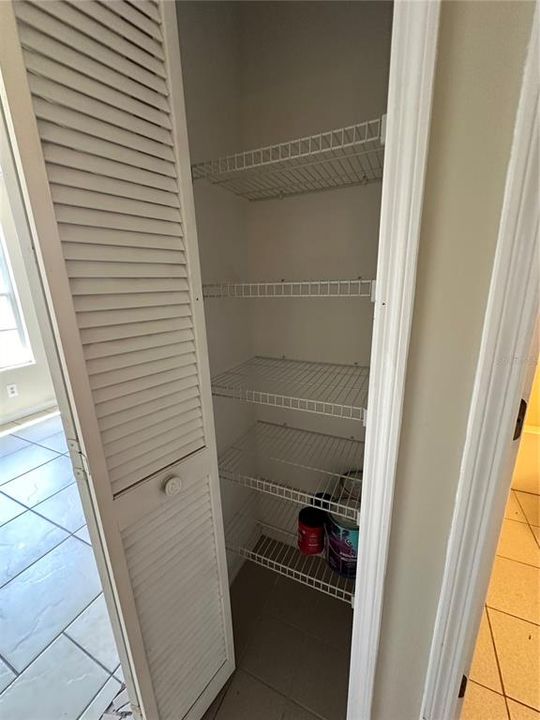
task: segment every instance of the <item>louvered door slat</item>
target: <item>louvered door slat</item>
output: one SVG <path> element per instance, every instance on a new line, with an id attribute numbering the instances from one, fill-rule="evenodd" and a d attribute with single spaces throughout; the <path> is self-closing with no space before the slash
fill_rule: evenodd
<path id="1" fill-rule="evenodd" d="M 158 22 L 148 19 L 145 14 L 139 11 L 136 6 L 131 5 L 123 0 L 115 0 L 108 4 L 108 8 L 140 30 L 156 40 L 161 41 L 162 37 Z"/>
<path id="2" fill-rule="evenodd" d="M 141 31 L 129 22 L 114 13 L 106 6 L 102 5 L 94 0 L 85 0 L 82 3 L 77 1 L 68 0 L 70 5 L 74 5 L 82 12 L 96 20 L 104 27 L 112 29 L 118 36 L 123 37 L 133 44 L 144 50 L 149 54 L 163 61 L 164 57 L 162 44 Z"/>
<path id="3" fill-rule="evenodd" d="M 43 57 L 52 58 L 82 75 L 134 97 L 150 106 L 166 112 L 168 108 L 168 101 L 163 95 L 150 89 L 145 85 L 137 82 L 102 63 L 94 61 L 89 57 L 48 36 L 44 35 L 30 26 L 22 25 L 20 31 L 20 36 L 23 46 L 37 52 Z"/>
<path id="4" fill-rule="evenodd" d="M 124 338 L 132 338 L 177 331 L 178 329 L 185 330 L 193 328 L 191 316 L 181 318 L 175 317 L 149 321 L 125 323 L 118 326 L 103 326 L 92 328 L 87 328 L 81 329 L 81 337 L 83 344 L 107 342 Z"/>
<path id="5" fill-rule="evenodd" d="M 139 263 L 152 263 L 160 265 L 168 264 L 175 265 L 182 265 L 186 263 L 186 258 L 183 252 L 158 249 L 131 247 L 120 247 L 112 245 L 70 243 L 66 241 L 63 245 L 65 258 L 69 260 L 100 261 L 104 262 L 108 261 L 119 263 L 128 262 L 132 264 Z"/>
<path id="6" fill-rule="evenodd" d="M 116 143 L 94 137 L 78 131 L 69 129 L 45 120 L 40 120 L 38 124 L 42 139 L 46 141 L 67 147 L 85 151 L 92 155 L 96 155 L 113 160 L 118 163 L 145 169 L 151 172 L 176 178 L 174 164 L 155 156 L 125 147 Z"/>
<path id="7" fill-rule="evenodd" d="M 177 402 L 182 401 L 183 412 L 186 415 L 198 409 L 197 401 L 195 396 L 190 400 L 183 399 L 175 395 L 170 397 L 155 405 L 156 409 L 147 412 L 144 416 L 136 418 L 130 421 L 124 421 L 123 424 L 103 431 L 103 438 L 105 449 L 110 445 L 120 440 L 126 440 L 132 443 L 134 434 L 140 432 L 144 432 L 149 427 L 159 427 L 159 424 L 169 420 L 177 414 Z"/>
<path id="8" fill-rule="evenodd" d="M 81 441 L 110 563 L 106 575 L 116 583 L 114 608 L 121 611 L 121 626 L 135 682 L 125 677 L 148 720 L 193 720 L 201 716 L 234 668 L 227 575 L 204 330 L 185 115 L 181 97 L 181 76 L 174 4 L 142 0 L 46 0 L 17 0 L 10 11 L 12 36 L 19 34 L 18 63 L 26 72 L 24 123 L 31 116 L 34 150 L 31 166 L 39 165 L 40 194 L 31 211 L 46 214 L 47 239 L 40 247 L 45 266 L 54 309 L 67 321 L 68 333 L 59 325 L 68 377 L 78 416 Z M 171 475 L 175 477 L 177 495 L 169 493 Z"/>
<path id="9" fill-rule="evenodd" d="M 147 476 L 157 461 L 165 467 L 171 464 L 175 461 L 175 452 L 169 451 L 170 443 L 167 443 L 162 446 L 157 446 L 152 454 L 146 454 L 132 463 L 128 463 L 120 468 L 110 470 L 109 475 L 113 484 L 121 492 L 132 485 L 134 476 L 143 478 Z M 186 456 L 196 451 L 200 447 L 203 430 L 202 428 L 188 435 L 182 436 L 180 448 L 185 457 Z"/>
<path id="10" fill-rule="evenodd" d="M 57 205 L 56 209 L 59 222 L 78 225 L 85 225 L 115 230 L 132 230 L 145 233 L 169 235 L 176 237 L 182 236 L 183 232 L 181 224 L 149 218 L 130 216 L 116 213 L 62 205 Z"/>
<path id="11" fill-rule="evenodd" d="M 189 377 L 189 385 L 195 384 L 197 376 L 197 369 L 195 364 L 181 367 L 163 368 L 156 372 L 150 372 L 144 376 L 131 379 L 112 385 L 93 389 L 93 395 L 97 404 L 116 399 L 120 399 L 124 406 L 127 404 L 131 397 L 138 399 L 140 396 L 140 391 L 145 389 L 152 388 L 158 385 L 178 380 L 187 380 Z"/>
<path id="12" fill-rule="evenodd" d="M 145 14 L 155 22 L 160 22 L 160 16 L 155 3 L 151 0 L 135 0 L 135 2 L 130 2 L 131 5 L 135 7 L 141 12 Z"/>
<path id="13" fill-rule="evenodd" d="M 111 50 L 90 36 L 76 30 L 73 26 L 69 27 L 42 9 L 20 0 L 18 11 L 19 18 L 32 27 L 45 33 L 49 36 L 82 53 L 88 57 L 99 57 L 100 62 L 120 72 L 126 77 L 134 80 L 163 95 L 167 95 L 167 89 L 163 78 L 147 70 L 115 51 Z M 47 1 L 45 9 L 49 11 L 56 3 Z M 21 37 L 24 38 L 24 28 L 21 28 Z"/>
<path id="14" fill-rule="evenodd" d="M 92 38 L 99 38 L 99 42 L 115 52 L 121 57 L 127 57 L 142 68 L 148 70 L 163 78 L 167 77 L 163 63 L 151 54 L 143 50 L 122 35 L 115 32 L 106 24 L 102 24 L 86 14 L 80 11 L 81 2 L 74 5 L 58 0 L 47 0 L 47 2 L 40 2 L 38 7 L 62 22 L 68 33 L 72 27 Z M 34 1 L 32 5 L 37 5 Z"/>
<path id="15" fill-rule="evenodd" d="M 99 210 L 105 212 L 120 213 L 145 218 L 153 218 L 175 223 L 180 226 L 180 214 L 178 209 L 139 200 L 117 197 L 99 192 L 68 187 L 51 183 L 51 192 L 54 202 L 62 204 Z"/>
<path id="16" fill-rule="evenodd" d="M 149 249 L 158 249 L 178 251 L 184 249 L 182 241 L 179 237 L 169 237 L 162 235 L 154 235 L 131 231 L 127 232 L 120 230 L 109 229 L 104 234 L 101 228 L 66 224 L 59 224 L 59 232 L 63 242 L 88 244 L 93 245 L 105 245 L 129 247 L 137 247 Z"/>
<path id="17" fill-rule="evenodd" d="M 26 50 L 24 56 L 28 70 L 37 75 L 43 75 L 50 80 L 87 95 L 102 102 L 121 109 L 145 120 L 167 129 L 171 127 L 170 119 L 167 113 L 134 98 L 129 95 L 75 71 L 65 66 L 35 52 Z"/>
<path id="18" fill-rule="evenodd" d="M 106 455 L 113 477 L 118 469 L 119 477 L 124 477 L 128 474 L 140 472 L 141 458 L 147 463 L 160 456 L 163 448 L 169 448 L 181 432 L 183 438 L 198 438 L 202 432 L 202 418 L 191 422 L 181 423 L 169 431 L 163 429 L 161 433 L 141 442 L 125 451 Z"/>
<path id="19" fill-rule="evenodd" d="M 88 373 L 91 381 L 91 376 L 110 371 L 121 370 L 161 357 L 168 357 L 175 355 L 179 358 L 180 363 L 184 354 L 188 354 L 195 351 L 195 347 L 194 343 L 182 342 L 180 343 L 163 343 L 160 345 L 152 344 L 148 349 L 139 349 L 136 354 L 130 353 L 120 354 L 104 358 L 88 359 L 87 363 Z"/>
<path id="20" fill-rule="evenodd" d="M 110 370 L 90 376 L 90 383 L 93 390 L 104 388 L 111 386 L 115 387 L 120 383 L 154 374 L 166 370 L 183 367 L 187 365 L 196 365 L 196 358 L 194 353 L 189 353 L 179 356 L 176 351 L 172 351 L 166 357 L 154 359 L 148 362 L 141 363 L 119 370 Z"/>
<path id="21" fill-rule="evenodd" d="M 113 436 L 111 432 L 107 431 L 123 432 L 124 427 L 128 425 L 131 421 L 140 421 L 145 420 L 146 424 L 153 418 L 155 412 L 168 408 L 174 405 L 183 411 L 185 407 L 192 407 L 194 401 L 200 392 L 195 386 L 181 392 L 175 393 L 166 393 L 163 395 L 154 395 L 150 401 L 143 405 L 139 405 L 119 413 L 105 417 L 101 420 L 100 425 L 102 429 L 103 437 Z"/>
<path id="22" fill-rule="evenodd" d="M 48 100 L 37 97 L 33 100 L 36 116 L 42 120 L 53 122 L 96 138 L 101 139 L 157 157 L 164 159 L 170 162 L 175 158 L 170 146 L 141 136 L 137 134 L 96 118 L 90 117 L 77 111 L 70 110 L 60 105 L 56 105 Z"/>
<path id="23" fill-rule="evenodd" d="M 71 109 L 92 118 L 97 118 L 116 127 L 123 128 L 144 138 L 148 138 L 165 145 L 172 146 L 172 140 L 170 130 L 166 129 L 124 110 L 88 96 L 66 86 L 37 75 L 31 75 L 29 79 L 30 87 L 35 98 L 39 98 L 63 107 Z"/>
<path id="24" fill-rule="evenodd" d="M 73 301 L 76 310 L 81 313 L 81 317 L 85 319 L 87 312 L 95 311 L 101 313 L 109 311 L 119 311 L 127 309 L 136 309 L 171 306 L 179 306 L 179 312 L 179 316 L 185 316 L 185 310 L 180 308 L 186 305 L 190 305 L 191 300 L 188 292 L 175 292 L 143 293 L 132 292 L 121 295 L 105 294 L 95 296 L 85 295 L 74 296 Z"/>
<path id="25" fill-rule="evenodd" d="M 178 392 L 194 390 L 192 388 L 197 388 L 198 384 L 196 375 L 193 375 L 180 380 L 174 379 L 167 381 L 165 380 L 153 379 L 154 385 L 143 389 L 138 389 L 129 395 L 102 402 L 96 402 L 96 414 L 99 420 L 106 418 L 115 423 L 118 416 L 125 412 L 139 408 L 144 409 L 148 402 L 152 401 L 156 398 Z"/>
<path id="26" fill-rule="evenodd" d="M 51 164 L 48 168 L 49 181 L 58 185 L 67 187 L 97 191 L 115 197 L 120 197 L 141 200 L 172 208 L 179 208 L 178 197 L 174 194 L 134 183 L 113 179 L 92 173 Z"/>
<path id="27" fill-rule="evenodd" d="M 155 298 L 156 294 L 172 292 L 187 291 L 189 288 L 187 281 L 181 279 L 173 280 L 166 278 L 146 278 L 142 279 L 138 278 L 103 278 L 98 280 L 94 279 L 73 279 L 71 282 L 71 288 L 74 295 L 104 295 L 144 293 L 150 294 Z"/>
<path id="28" fill-rule="evenodd" d="M 151 429 L 145 428 L 144 432 L 139 434 L 142 442 L 155 438 L 163 432 L 171 430 L 177 430 L 191 421 L 198 420 L 202 423 L 202 417 L 199 409 L 195 409 L 184 413 L 183 422 L 179 422 L 175 415 L 171 418 L 167 418 L 162 415 L 158 424 L 155 424 Z M 137 447 L 138 443 L 134 442 L 131 436 L 129 435 L 118 440 L 104 443 L 105 450 L 107 457 L 111 457 L 116 456 L 123 451 L 130 450 Z"/>
<path id="29" fill-rule="evenodd" d="M 189 304 L 181 305 L 177 305 L 171 304 L 171 305 L 136 308 L 130 308 L 122 310 L 113 310 L 89 312 L 81 312 L 79 316 L 80 320 L 79 328 L 95 328 L 128 324 L 135 321 L 136 322 L 159 320 L 169 318 L 179 318 L 190 317 L 191 313 Z"/>
<path id="30" fill-rule="evenodd" d="M 178 330 L 167 332 L 143 335 L 87 345 L 85 349 L 85 355 L 88 360 L 99 358 L 110 358 L 116 355 L 122 355 L 126 353 L 138 354 L 140 350 L 176 343 L 191 342 L 194 338 L 193 330 Z"/>
<path id="31" fill-rule="evenodd" d="M 133 278 L 183 278 L 187 277 L 187 271 L 184 264 L 134 263 L 129 263 L 100 261 L 82 261 L 74 260 L 68 262 L 68 268 L 72 278 L 112 278 L 116 279 Z"/>

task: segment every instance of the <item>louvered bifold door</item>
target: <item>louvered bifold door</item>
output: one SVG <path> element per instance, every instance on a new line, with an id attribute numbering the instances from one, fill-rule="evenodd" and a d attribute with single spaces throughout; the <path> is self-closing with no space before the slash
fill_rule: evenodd
<path id="1" fill-rule="evenodd" d="M 232 670 L 230 614 L 209 385 L 207 355 L 174 3 L 149 0 L 15 1 L 10 9 L 18 49 L 6 71 L 7 96 L 19 149 L 45 275 L 79 425 L 81 448 L 87 457 L 105 544 L 111 543 L 111 571 L 118 590 L 120 612 L 136 673 L 149 677 L 136 679 L 143 705 L 162 720 L 201 716 L 209 698 Z M 32 130 L 39 153 L 29 158 Z M 14 86 L 18 62 L 25 85 Z M 24 93 L 33 117 L 23 119 L 24 101 Z"/>

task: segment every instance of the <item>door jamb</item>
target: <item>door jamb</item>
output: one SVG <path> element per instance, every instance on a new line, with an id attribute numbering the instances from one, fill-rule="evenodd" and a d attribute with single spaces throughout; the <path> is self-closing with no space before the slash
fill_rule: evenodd
<path id="1" fill-rule="evenodd" d="M 540 86 L 537 64 L 540 49 L 538 27 L 539 13 L 537 5 L 524 73 L 505 188 L 496 252 L 472 397 L 459 481 L 423 698 L 421 717 L 425 720 L 450 720 L 455 717 L 458 701 L 458 691 L 462 677 L 468 673 L 508 494 L 512 459 L 515 455 L 511 440 L 526 378 L 530 374 L 531 344 L 539 310 L 540 270 L 537 263 L 539 248 L 538 164 L 540 143 L 538 135 Z"/>
<path id="2" fill-rule="evenodd" d="M 431 116 L 432 98 L 437 52 L 440 0 L 409 2 L 396 0 L 394 7 L 389 80 L 388 108 L 382 193 L 377 274 L 364 466 L 364 481 L 359 522 L 360 542 L 354 603 L 354 615 L 347 720 L 370 720 L 379 642 L 397 460 L 414 301 L 417 263 Z"/>

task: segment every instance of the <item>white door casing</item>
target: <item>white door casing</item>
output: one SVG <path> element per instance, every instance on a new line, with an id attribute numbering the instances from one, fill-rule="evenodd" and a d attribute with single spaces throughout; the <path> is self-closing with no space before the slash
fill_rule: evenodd
<path id="1" fill-rule="evenodd" d="M 134 682 L 132 690 L 147 719 L 199 718 L 234 668 L 232 634 L 198 253 L 174 2 L 113 0 L 105 5 L 89 1 L 0 3 L 2 99 L 76 425 L 75 459 L 88 477 L 115 602 Z"/>
<path id="2" fill-rule="evenodd" d="M 521 398 L 529 395 L 538 352 L 540 296 L 539 175 L 540 144 L 538 130 L 540 115 L 540 85 L 538 69 L 539 45 L 539 10 L 536 6 L 522 84 L 506 181 L 494 262 L 461 464 L 459 480 L 425 684 L 421 713 L 422 720 L 452 720 L 460 714 L 461 706 L 457 693 L 463 676 L 469 672 L 503 518 L 519 443 L 512 440 Z"/>

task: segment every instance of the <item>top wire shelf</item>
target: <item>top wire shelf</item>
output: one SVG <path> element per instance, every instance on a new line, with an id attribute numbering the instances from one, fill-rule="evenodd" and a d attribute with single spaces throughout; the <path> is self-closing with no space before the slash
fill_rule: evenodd
<path id="1" fill-rule="evenodd" d="M 243 400 L 249 402 L 356 420 L 365 420 L 369 379 L 369 368 L 357 365 L 345 365 L 333 363 L 314 362 L 261 356 L 257 356 L 212 378 L 212 395 Z"/>
<path id="2" fill-rule="evenodd" d="M 226 297 L 245 298 L 296 298 L 319 297 L 327 298 L 332 297 L 364 297 L 373 298 L 374 281 L 359 278 L 352 280 L 326 280 L 259 282 L 224 282 L 203 284 L 203 297 L 208 298 L 222 298 Z"/>
<path id="3" fill-rule="evenodd" d="M 384 150 L 384 117 L 377 119 L 228 156 L 215 160 L 198 163 L 192 166 L 193 180 L 205 179 L 249 200 L 263 200 L 368 183 L 382 179 Z"/>

